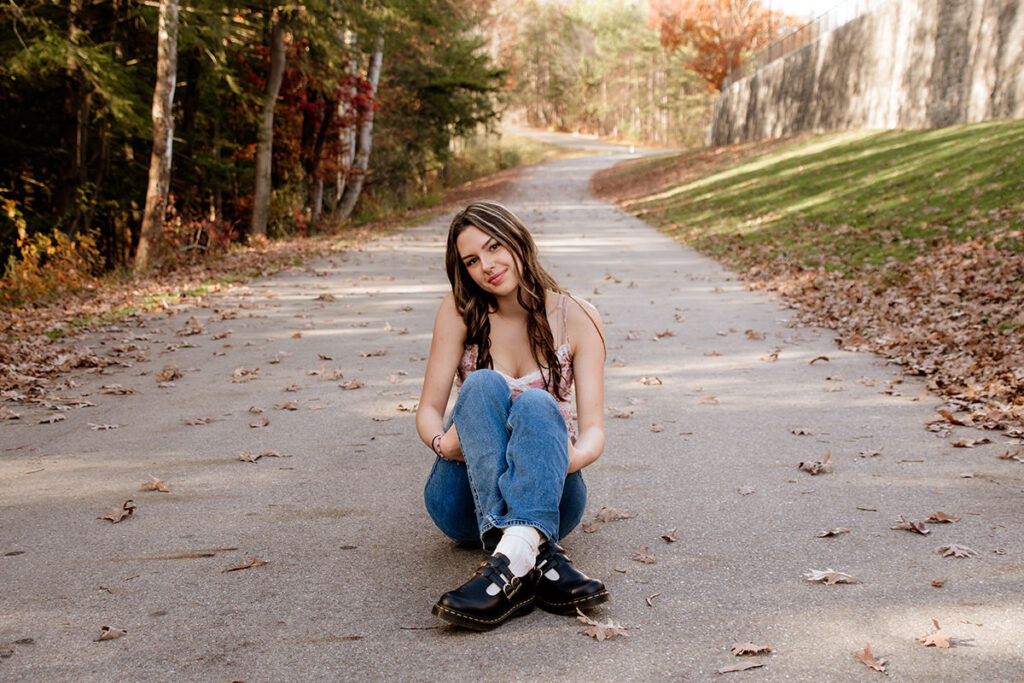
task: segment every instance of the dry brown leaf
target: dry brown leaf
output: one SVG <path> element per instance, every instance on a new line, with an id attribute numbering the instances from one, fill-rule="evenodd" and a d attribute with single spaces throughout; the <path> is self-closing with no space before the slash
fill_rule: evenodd
<path id="1" fill-rule="evenodd" d="M 145 490 L 163 492 L 169 492 L 169 488 L 163 481 L 151 475 L 151 481 L 142 483 L 140 489 Z"/>
<path id="2" fill-rule="evenodd" d="M 948 411 L 943 409 L 936 411 L 950 423 L 960 426 L 966 426 L 966 423 L 958 419 L 954 416 Z"/>
<path id="3" fill-rule="evenodd" d="M 767 654 L 772 652 L 770 647 L 762 645 L 757 645 L 751 642 L 745 643 L 734 643 L 730 649 L 731 653 L 737 656 L 755 655 L 762 654 Z"/>
<path id="4" fill-rule="evenodd" d="M 886 673 L 885 666 L 888 660 L 884 659 L 874 659 L 870 649 L 870 645 L 866 644 L 863 651 L 853 653 L 853 657 L 871 669 L 882 673 Z"/>
<path id="5" fill-rule="evenodd" d="M 268 562 L 264 560 L 260 560 L 255 556 L 248 562 L 243 555 L 242 561 L 239 565 L 223 570 L 223 573 L 251 568 L 265 565 Z"/>
<path id="6" fill-rule="evenodd" d="M 830 359 L 826 356 L 822 355 L 816 357 L 809 361 L 808 365 L 812 365 L 816 362 L 820 360 L 826 362 L 830 362 Z"/>
<path id="7" fill-rule="evenodd" d="M 132 388 L 128 388 L 117 384 L 103 385 L 97 393 L 101 394 L 116 395 L 127 395 L 134 394 L 137 392 Z"/>
<path id="8" fill-rule="evenodd" d="M 1024 449 L 1020 449 L 1012 453 L 1009 449 L 1003 454 L 998 456 L 997 455 L 998 459 L 1007 460 L 1013 460 L 1019 462 L 1024 462 Z"/>
<path id="9" fill-rule="evenodd" d="M 650 431 L 654 433 L 659 433 L 664 432 L 665 428 L 661 424 L 652 423 Z"/>
<path id="10" fill-rule="evenodd" d="M 819 532 L 816 537 L 834 537 L 846 533 L 850 533 L 850 529 L 842 527 L 838 527 L 827 530 Z"/>
<path id="11" fill-rule="evenodd" d="M 829 473 L 833 472 L 833 467 L 830 462 L 830 451 L 828 451 L 822 461 L 812 461 L 800 462 L 798 466 L 799 470 L 807 472 L 812 475 L 817 475 L 823 473 Z"/>
<path id="12" fill-rule="evenodd" d="M 292 384 L 283 388 L 283 391 L 288 392 L 295 392 L 299 391 L 301 387 L 297 384 Z"/>
<path id="13" fill-rule="evenodd" d="M 675 333 L 667 329 L 663 331 L 655 333 L 656 338 L 660 338 L 671 337 L 675 336 Z"/>
<path id="14" fill-rule="evenodd" d="M 609 406 L 607 410 L 609 416 L 613 418 L 622 419 L 628 419 L 632 415 L 633 411 L 629 410 L 630 411 L 623 410 L 610 406 Z"/>
<path id="15" fill-rule="evenodd" d="M 302 333 L 300 332 L 296 332 L 291 335 L 291 338 L 297 339 L 302 338 Z"/>
<path id="16" fill-rule="evenodd" d="M 252 368 L 239 367 L 234 369 L 232 376 L 233 376 L 232 383 L 244 383 L 254 379 L 258 375 L 259 369 L 258 367 Z"/>
<path id="17" fill-rule="evenodd" d="M 330 293 L 323 293 L 316 297 L 315 296 L 315 300 L 329 302 L 333 302 L 337 300 L 336 296 Z"/>
<path id="18" fill-rule="evenodd" d="M 676 533 L 678 528 L 673 528 L 662 534 L 661 538 L 666 542 L 670 543 L 674 542 L 678 540 Z"/>
<path id="19" fill-rule="evenodd" d="M 111 521 L 113 523 L 118 523 L 124 519 L 133 515 L 136 508 L 131 499 L 127 499 L 124 503 L 121 508 L 116 508 L 111 512 L 106 515 L 99 516 L 95 519 L 103 519 Z"/>
<path id="20" fill-rule="evenodd" d="M 594 522 L 589 522 L 581 524 L 581 530 L 585 533 L 595 533 L 598 529 L 600 523 Z"/>
<path id="21" fill-rule="evenodd" d="M 662 380 L 658 377 L 654 376 L 649 377 L 645 376 L 637 380 L 642 384 L 649 386 L 654 386 L 663 384 Z"/>
<path id="22" fill-rule="evenodd" d="M 717 669 L 715 673 L 722 674 L 743 671 L 763 667 L 765 663 L 754 661 L 745 661 Z"/>
<path id="23" fill-rule="evenodd" d="M 39 424 L 51 424 L 62 421 L 66 420 L 66 416 L 61 414 L 53 414 L 49 416 L 39 420 Z"/>
<path id="24" fill-rule="evenodd" d="M 107 431 L 117 429 L 122 425 L 118 424 L 108 424 L 88 423 L 90 430 L 95 431 Z"/>
<path id="25" fill-rule="evenodd" d="M 931 580 L 930 585 L 934 587 L 939 588 L 943 587 L 945 584 L 945 580 Z"/>
<path id="26" fill-rule="evenodd" d="M 737 493 L 742 496 L 751 495 L 756 493 L 756 488 L 748 485 L 737 487 Z"/>
<path id="27" fill-rule="evenodd" d="M 745 330 L 745 334 L 749 339 L 757 341 L 764 340 L 766 337 L 766 333 L 750 329 Z"/>
<path id="28" fill-rule="evenodd" d="M 960 516 L 950 515 L 940 511 L 937 512 L 933 513 L 928 516 L 927 521 L 931 523 L 953 523 L 960 520 Z"/>
<path id="29" fill-rule="evenodd" d="M 621 509 L 610 507 L 603 507 L 595 514 L 594 521 L 599 521 L 604 523 L 633 518 L 636 516 L 635 514 Z"/>
<path id="30" fill-rule="evenodd" d="M 101 629 L 101 635 L 96 640 L 96 642 L 112 640 L 120 638 L 122 636 L 127 634 L 127 630 L 107 626 L 103 626 Z"/>
<path id="31" fill-rule="evenodd" d="M 397 407 L 397 411 L 402 412 L 413 413 L 417 412 L 418 407 L 418 403 L 414 403 L 408 406 L 400 403 Z"/>
<path id="32" fill-rule="evenodd" d="M 213 419 L 209 417 L 197 417 L 195 418 L 185 418 L 184 423 L 189 426 L 196 426 L 207 425 Z"/>
<path id="33" fill-rule="evenodd" d="M 296 411 L 300 409 L 300 407 L 297 401 L 292 400 L 290 401 L 283 402 L 275 405 L 274 408 L 278 410 L 283 410 Z"/>
<path id="34" fill-rule="evenodd" d="M 252 428 L 261 428 L 269 426 L 270 422 L 269 417 L 264 416 L 248 425 Z"/>
<path id="35" fill-rule="evenodd" d="M 598 642 L 618 636 L 629 636 L 626 628 L 617 623 L 610 620 L 603 623 L 594 620 L 588 617 L 577 608 L 577 620 L 588 627 L 579 633 L 595 638 Z"/>
<path id="36" fill-rule="evenodd" d="M 950 445 L 955 448 L 973 448 L 977 446 L 991 443 L 991 440 L 985 437 L 975 439 L 962 439 L 955 442 L 951 442 Z"/>
<path id="37" fill-rule="evenodd" d="M 979 553 L 968 547 L 956 544 L 950 544 L 937 547 L 934 553 L 947 557 L 952 556 L 956 558 L 961 558 L 976 557 Z"/>
<path id="38" fill-rule="evenodd" d="M 866 458 L 877 457 L 881 455 L 881 452 L 876 450 L 863 450 L 858 453 L 859 457 Z"/>
<path id="39" fill-rule="evenodd" d="M 949 648 L 951 644 L 949 635 L 942 632 L 937 620 L 933 619 L 932 622 L 934 629 L 928 633 L 915 638 L 916 641 L 927 647 Z"/>
<path id="40" fill-rule="evenodd" d="M 859 580 L 847 574 L 841 572 L 837 572 L 830 568 L 825 570 L 819 570 L 809 569 L 803 576 L 807 581 L 816 582 L 822 582 L 828 585 L 833 585 L 839 583 L 859 583 Z"/>
<path id="41" fill-rule="evenodd" d="M 917 520 L 907 520 L 901 515 L 897 521 L 897 524 L 890 528 L 894 530 L 906 530 L 923 535 L 927 535 L 931 532 L 925 526 L 924 522 Z"/>
<path id="42" fill-rule="evenodd" d="M 795 428 L 791 429 L 791 433 L 795 435 L 802 436 L 812 435 L 814 434 L 810 429 L 804 428 Z"/>
<path id="43" fill-rule="evenodd" d="M 4 406 L 0 406 L 0 419 L 7 420 L 11 420 L 20 419 L 20 415 L 17 413 Z"/>
<path id="44" fill-rule="evenodd" d="M 634 555 L 630 558 L 635 561 L 647 564 L 651 564 L 656 563 L 656 559 L 654 555 L 649 552 L 649 546 L 638 546 L 634 551 Z"/>
<path id="45" fill-rule="evenodd" d="M 364 381 L 357 379 L 353 379 L 337 385 L 345 391 L 360 389 L 366 386 Z"/>
<path id="46" fill-rule="evenodd" d="M 698 401 L 702 404 L 718 404 L 719 400 L 715 397 L 710 395 L 705 395 L 707 396 L 702 396 Z"/>
<path id="47" fill-rule="evenodd" d="M 155 379 L 159 382 L 170 382 L 177 379 L 181 379 L 182 375 L 178 366 L 172 365 L 167 365 L 159 372 L 154 375 Z"/>
<path id="48" fill-rule="evenodd" d="M 364 352 L 360 352 L 360 356 L 364 358 L 371 357 L 376 357 L 383 356 L 387 354 L 387 349 L 376 349 L 370 351 Z"/>
<path id="49" fill-rule="evenodd" d="M 203 328 L 201 324 L 195 316 L 190 316 L 186 322 L 184 327 L 177 331 L 178 336 L 189 336 L 201 334 L 203 332 Z"/>

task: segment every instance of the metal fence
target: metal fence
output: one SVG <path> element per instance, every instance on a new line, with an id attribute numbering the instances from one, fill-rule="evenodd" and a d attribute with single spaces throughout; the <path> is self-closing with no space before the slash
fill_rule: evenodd
<path id="1" fill-rule="evenodd" d="M 768 64 L 808 45 L 819 39 L 823 35 L 892 0 L 845 0 L 806 24 L 781 36 L 757 52 L 729 74 L 722 85 L 722 91 L 733 83 L 754 73 Z"/>

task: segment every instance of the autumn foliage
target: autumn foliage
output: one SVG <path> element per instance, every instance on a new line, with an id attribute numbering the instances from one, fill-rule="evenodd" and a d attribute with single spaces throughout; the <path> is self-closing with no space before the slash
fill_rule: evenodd
<path id="1" fill-rule="evenodd" d="M 728 74 L 740 65 L 749 54 L 771 42 L 780 30 L 795 26 L 798 22 L 777 11 L 772 11 L 758 0 L 650 0 L 649 24 L 659 31 L 662 45 L 672 51 L 684 49 L 683 63 L 704 81 L 710 92 L 719 91 Z"/>

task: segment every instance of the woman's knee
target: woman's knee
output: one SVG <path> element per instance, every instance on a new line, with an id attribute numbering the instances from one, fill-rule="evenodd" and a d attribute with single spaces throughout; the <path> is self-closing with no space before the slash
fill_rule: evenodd
<path id="1" fill-rule="evenodd" d="M 521 393 L 516 399 L 514 404 L 521 411 L 542 411 L 549 412 L 560 415 L 560 410 L 556 400 L 548 391 L 538 388 L 531 388 Z"/>
<path id="2" fill-rule="evenodd" d="M 483 395 L 491 395 L 500 397 L 507 396 L 509 392 L 507 383 L 500 373 L 489 369 L 479 369 L 469 374 L 464 381 L 460 391 L 460 397 L 468 392 L 474 396 Z"/>

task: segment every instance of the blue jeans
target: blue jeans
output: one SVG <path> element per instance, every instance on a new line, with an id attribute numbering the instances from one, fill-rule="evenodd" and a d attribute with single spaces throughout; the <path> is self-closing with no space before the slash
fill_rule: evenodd
<path id="1" fill-rule="evenodd" d="M 568 474 L 568 434 L 564 419 L 553 396 L 543 389 L 528 389 L 513 401 L 505 379 L 495 371 L 483 369 L 471 372 L 462 386 L 451 418 L 457 430 L 465 463 L 436 459 L 427 481 L 424 493 L 426 508 L 437 526 L 452 539 L 461 544 L 493 549 L 500 537 L 500 529 L 514 525 L 534 527 L 548 539 L 561 539 L 577 526 L 583 515 L 586 499 L 586 487 L 580 472 Z"/>

